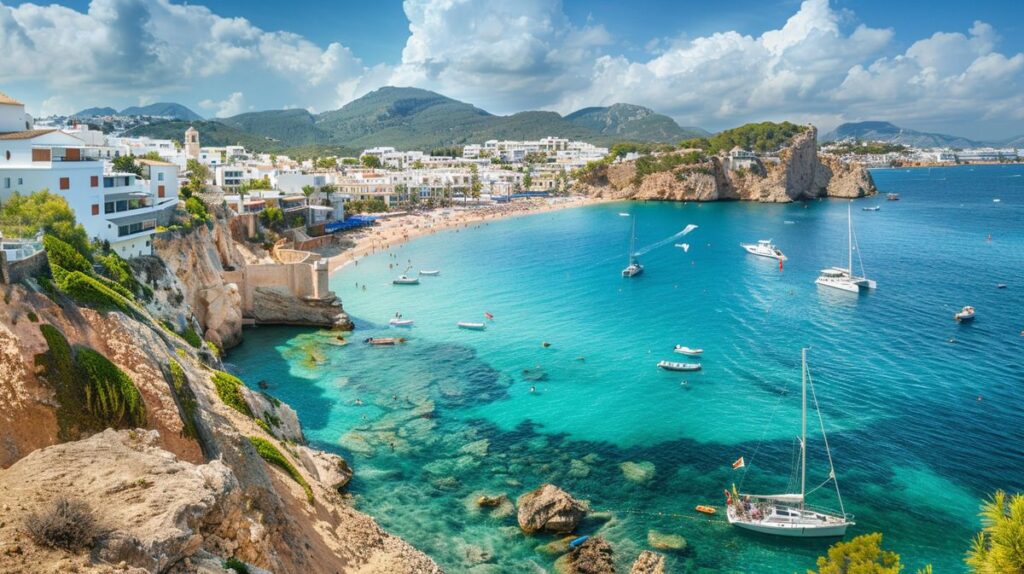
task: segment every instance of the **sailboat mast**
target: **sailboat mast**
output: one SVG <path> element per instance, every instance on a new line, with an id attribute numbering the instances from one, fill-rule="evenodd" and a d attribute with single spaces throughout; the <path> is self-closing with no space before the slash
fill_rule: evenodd
<path id="1" fill-rule="evenodd" d="M 852 264 L 852 200 L 848 205 L 848 269 L 851 276 L 853 275 Z"/>
<path id="2" fill-rule="evenodd" d="M 801 508 L 804 504 L 806 476 L 806 451 L 807 429 L 807 403 L 806 348 L 802 348 L 802 408 L 801 431 Z"/>
<path id="3" fill-rule="evenodd" d="M 631 238 L 630 242 L 628 263 L 631 264 L 633 263 L 635 250 L 635 225 L 636 219 L 634 214 L 632 222 Z"/>

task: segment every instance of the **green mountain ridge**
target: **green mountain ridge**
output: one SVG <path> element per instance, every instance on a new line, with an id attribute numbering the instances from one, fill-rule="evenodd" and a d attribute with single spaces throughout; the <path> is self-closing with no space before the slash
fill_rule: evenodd
<path id="1" fill-rule="evenodd" d="M 847 139 L 854 139 L 862 141 L 879 141 L 916 147 L 943 147 L 970 148 L 987 146 L 992 144 L 952 135 L 918 131 L 900 127 L 885 121 L 864 121 L 842 124 L 821 138 L 822 142 L 837 141 Z"/>
<path id="2" fill-rule="evenodd" d="M 199 121 L 204 118 L 184 105 L 172 102 L 159 102 L 143 106 L 131 106 L 118 111 L 111 107 L 93 107 L 84 109 L 70 116 L 76 118 L 87 118 L 97 116 L 113 115 L 134 116 L 147 116 L 171 118 L 176 120 Z"/>

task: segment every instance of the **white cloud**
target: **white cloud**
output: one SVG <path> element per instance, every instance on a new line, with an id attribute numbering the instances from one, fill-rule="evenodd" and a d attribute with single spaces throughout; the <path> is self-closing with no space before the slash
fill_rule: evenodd
<path id="1" fill-rule="evenodd" d="M 242 92 L 233 92 L 227 99 L 220 101 L 214 101 L 210 99 L 206 99 L 199 102 L 199 106 L 204 109 L 210 110 L 214 110 L 214 116 L 218 118 L 230 117 L 246 111 L 246 105 L 245 98 Z"/>

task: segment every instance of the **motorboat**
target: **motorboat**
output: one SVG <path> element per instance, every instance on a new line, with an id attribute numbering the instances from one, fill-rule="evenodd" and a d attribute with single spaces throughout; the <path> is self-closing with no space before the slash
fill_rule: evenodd
<path id="1" fill-rule="evenodd" d="M 622 271 L 621 276 L 627 278 L 636 276 L 644 272 L 644 268 L 637 259 L 635 255 L 636 225 L 636 218 L 633 218 L 631 236 L 628 257 L 628 266 Z"/>
<path id="2" fill-rule="evenodd" d="M 623 212 L 619 212 L 618 215 L 622 217 L 629 217 L 630 215 L 629 213 Z"/>
<path id="3" fill-rule="evenodd" d="M 674 246 L 681 249 L 685 252 L 688 252 L 690 245 L 686 243 L 675 243 Z"/>
<path id="4" fill-rule="evenodd" d="M 959 322 L 964 321 L 973 320 L 975 316 L 975 308 L 972 306 L 964 306 L 959 312 L 954 315 L 954 319 Z"/>
<path id="5" fill-rule="evenodd" d="M 728 522 L 733 526 L 760 533 L 780 536 L 804 538 L 821 537 L 839 537 L 844 536 L 848 527 L 854 525 L 853 515 L 845 513 L 836 478 L 836 474 L 823 423 L 821 427 L 824 447 L 828 457 L 829 469 L 828 478 L 822 483 L 807 490 L 807 453 L 808 391 L 809 389 L 820 421 L 821 414 L 806 360 L 807 349 L 802 349 L 802 402 L 801 435 L 799 442 L 799 456 L 793 456 L 800 468 L 794 470 L 792 477 L 799 476 L 799 492 L 791 492 L 795 487 L 782 494 L 751 494 L 739 493 L 734 485 L 732 492 L 726 490 L 726 513 Z M 815 508 L 806 504 L 807 495 L 817 491 L 830 482 L 834 484 L 839 511 Z M 732 465 L 734 469 L 745 468 L 745 463 L 742 457 Z"/>
<path id="6" fill-rule="evenodd" d="M 439 270 L 420 270 L 419 273 L 420 276 L 437 276 L 441 273 L 440 272 Z"/>
<path id="7" fill-rule="evenodd" d="M 701 370 L 701 365 L 697 363 L 684 363 L 662 360 L 657 365 L 658 367 L 669 371 L 697 371 Z"/>
<path id="8" fill-rule="evenodd" d="M 410 319 L 403 319 L 399 317 L 394 317 L 389 320 L 389 324 L 392 326 L 401 327 L 408 327 L 413 325 L 414 321 Z"/>
<path id="9" fill-rule="evenodd" d="M 470 330 L 476 330 L 481 331 L 486 329 L 486 324 L 481 322 L 458 322 L 457 325 L 458 328 Z"/>
<path id="10" fill-rule="evenodd" d="M 874 212 L 880 211 L 881 207 L 879 206 L 875 206 L 871 207 L 863 207 L 862 209 L 863 211 Z"/>
<path id="11" fill-rule="evenodd" d="M 680 345 L 675 345 L 674 352 L 685 355 L 692 356 L 698 356 L 703 353 L 703 349 L 695 349 Z"/>
<path id="12" fill-rule="evenodd" d="M 396 278 L 391 282 L 395 285 L 415 285 L 419 284 L 419 277 L 410 277 L 404 274 Z"/>
<path id="13" fill-rule="evenodd" d="M 886 197 L 888 201 L 896 201 L 900 200 L 900 198 L 899 194 L 895 193 L 888 193 Z"/>
<path id="14" fill-rule="evenodd" d="M 392 346 L 406 342 L 406 338 L 384 337 L 372 337 L 364 339 L 365 343 L 376 346 Z"/>
<path id="15" fill-rule="evenodd" d="M 861 288 L 875 289 L 877 285 L 875 281 L 864 277 L 863 263 L 861 259 L 861 268 L 862 276 L 853 275 L 852 257 L 855 246 L 855 237 L 852 224 L 852 210 L 848 204 L 848 264 L 847 268 L 831 267 L 820 271 L 819 277 L 815 280 L 816 284 L 859 294 Z M 860 257 L 860 251 L 858 247 L 858 257 Z"/>
<path id="16" fill-rule="evenodd" d="M 766 257 L 783 261 L 787 260 L 783 252 L 769 240 L 760 240 L 755 244 L 740 244 L 748 253 L 759 256 Z"/>

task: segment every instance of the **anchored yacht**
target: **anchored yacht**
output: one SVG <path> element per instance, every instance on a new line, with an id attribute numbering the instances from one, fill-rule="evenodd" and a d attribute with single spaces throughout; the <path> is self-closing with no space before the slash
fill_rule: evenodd
<path id="1" fill-rule="evenodd" d="M 760 240 L 755 244 L 740 244 L 748 253 L 759 256 L 766 257 L 783 261 L 788 259 L 779 248 L 772 243 L 771 239 L 767 240 Z"/>
<path id="2" fill-rule="evenodd" d="M 853 275 L 852 257 L 855 246 L 855 237 L 852 224 L 852 208 L 848 207 L 848 264 L 847 268 L 833 267 L 822 270 L 815 283 L 823 286 L 830 287 L 850 292 L 859 293 L 862 288 L 875 289 L 877 285 L 875 281 L 864 277 L 863 262 L 860 258 L 859 247 L 857 251 L 861 266 L 862 276 Z"/>

